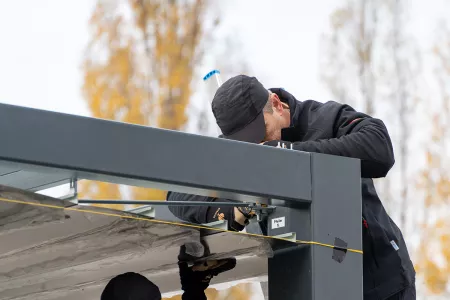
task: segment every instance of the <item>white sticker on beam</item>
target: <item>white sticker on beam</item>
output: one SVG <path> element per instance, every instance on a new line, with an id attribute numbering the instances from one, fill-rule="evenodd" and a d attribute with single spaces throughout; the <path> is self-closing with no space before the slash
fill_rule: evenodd
<path id="1" fill-rule="evenodd" d="M 272 225 L 271 229 L 281 228 L 285 227 L 285 217 L 278 217 L 280 218 L 276 218 L 272 219 Z"/>

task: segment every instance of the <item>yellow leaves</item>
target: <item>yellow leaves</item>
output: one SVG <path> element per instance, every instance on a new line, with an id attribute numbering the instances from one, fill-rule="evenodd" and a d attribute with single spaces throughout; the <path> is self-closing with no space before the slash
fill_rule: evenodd
<path id="1" fill-rule="evenodd" d="M 205 0 L 181 1 L 147 0 L 131 0 L 124 2 L 117 0 L 98 0 L 90 20 L 91 39 L 88 45 L 83 66 L 84 73 L 83 94 L 94 117 L 116 120 L 135 124 L 155 126 L 175 130 L 181 130 L 189 119 L 185 112 L 192 93 L 190 86 L 193 80 L 193 64 L 198 58 L 198 49 L 202 41 Z M 120 199 L 122 195 L 118 186 L 104 183 L 85 182 L 80 185 L 80 190 L 91 198 Z M 153 189 L 131 188 L 131 194 L 134 199 L 157 200 L 164 200 L 166 192 Z M 131 18 L 124 17 L 124 3 L 131 12 Z"/>
<path id="2" fill-rule="evenodd" d="M 167 192 L 162 190 L 146 188 L 137 187 L 133 187 L 132 192 L 132 198 L 138 200 L 165 200 Z"/>
<path id="3" fill-rule="evenodd" d="M 81 181 L 80 184 L 79 198 L 84 199 L 121 199 L 120 196 L 119 186 L 103 182 L 85 181 Z M 112 209 L 123 210 L 125 206 L 121 205 L 117 205 L 109 204 L 105 205 L 101 204 L 96 204 L 92 206 L 104 207 Z"/>
<path id="4" fill-rule="evenodd" d="M 98 0 L 90 21 L 92 32 L 91 39 L 88 45 L 83 66 L 84 75 L 83 94 L 94 117 L 102 118 L 181 131 L 188 120 L 186 109 L 192 94 L 191 86 L 196 64 L 202 58 L 200 49 L 203 37 L 205 20 L 204 15 L 206 5 L 204 0 L 177 1 L 157 0 L 130 0 L 119 4 L 119 0 Z M 80 197 L 95 199 L 125 199 L 118 185 L 88 181 L 80 183 Z M 126 194 L 137 200 L 165 200 L 166 191 L 137 187 L 130 187 Z M 245 285 L 240 285 L 224 293 L 211 288 L 206 291 L 208 299 L 225 299 L 229 293 L 231 299 L 250 299 Z M 131 12 L 131 19 L 123 17 L 124 3 Z M 124 209 L 122 205 L 108 205 L 107 208 Z M 122 159 L 137 159 L 131 156 Z M 179 295 L 170 299 L 180 299 Z"/>
<path id="5" fill-rule="evenodd" d="M 251 288 L 250 284 L 240 284 L 230 288 L 227 295 L 225 299 L 248 300 L 250 300 L 251 296 Z"/>
<path id="6" fill-rule="evenodd" d="M 445 272 L 447 275 L 447 280 L 449 279 L 450 275 L 450 265 L 449 267 L 450 261 L 450 234 L 448 233 L 447 233 L 440 236 L 440 240 L 443 258 L 445 259 L 447 266 L 446 264 Z M 447 228 L 448 231 L 450 228 Z"/>
<path id="7" fill-rule="evenodd" d="M 440 268 L 432 260 L 428 259 L 423 267 L 423 273 L 425 276 L 425 284 L 432 293 L 437 294 L 444 292 L 446 288 L 446 284 L 448 279 L 448 274 Z"/>
<path id="8" fill-rule="evenodd" d="M 436 294 L 442 293 L 446 289 L 446 284 L 449 278 L 448 273 L 449 269 L 447 264 L 438 259 L 442 258 L 447 261 L 445 253 L 441 256 L 436 250 L 447 244 L 450 237 L 447 232 L 449 223 L 446 219 L 440 219 L 433 224 L 427 224 L 430 226 L 424 230 L 428 233 L 423 240 L 422 240 L 418 251 L 419 255 L 415 262 L 416 262 L 415 268 L 417 273 L 424 277 L 426 286 L 429 292 Z M 441 243 L 437 246 L 436 242 Z"/>
<path id="9" fill-rule="evenodd" d="M 426 159 L 427 165 L 432 165 L 433 161 L 433 156 L 431 152 L 429 151 L 427 151 L 426 154 Z"/>
<path id="10" fill-rule="evenodd" d="M 448 177 L 448 171 L 443 167 L 442 162 L 443 158 L 441 153 L 428 151 L 426 161 L 428 169 L 423 174 L 423 181 L 427 183 L 421 186 L 425 191 L 425 209 L 428 210 L 428 215 L 433 213 L 439 216 L 438 220 L 432 224 L 426 223 L 424 230 L 421 250 L 417 259 L 417 273 L 424 277 L 426 286 L 431 293 L 440 294 L 444 292 L 450 279 L 450 218 L 448 215 L 448 206 L 450 203 L 450 181 Z M 436 257 L 441 257 L 444 262 L 439 264 L 435 262 Z M 433 248 L 428 241 L 435 241 L 439 244 Z"/>
<path id="11" fill-rule="evenodd" d="M 210 299 L 213 300 L 218 300 L 220 299 L 219 295 L 219 291 L 213 288 L 209 288 L 205 290 L 205 294 L 208 300 Z"/>
<path id="12" fill-rule="evenodd" d="M 177 295 L 169 298 L 162 298 L 162 300 L 182 300 L 182 299 L 181 295 Z"/>
<path id="13" fill-rule="evenodd" d="M 449 129 L 442 125 L 442 121 L 443 117 L 436 114 L 432 116 L 433 127 L 431 137 L 431 142 L 428 146 L 426 154 L 426 169 L 421 173 L 420 188 L 425 191 L 424 205 L 428 216 L 434 215 L 438 217 L 437 221 L 430 223 L 430 220 L 425 220 L 425 227 L 423 230 L 423 236 L 421 248 L 416 259 L 417 263 L 416 268 L 418 275 L 424 278 L 427 289 L 434 294 L 441 294 L 446 291 L 446 288 L 450 279 L 450 219 L 448 206 L 450 203 L 450 171 L 447 167 L 449 162 L 445 153 L 446 133 Z"/>
<path id="14" fill-rule="evenodd" d="M 336 10 L 333 12 L 330 18 L 331 24 L 334 29 L 339 30 L 351 21 L 353 17 L 353 12 L 352 7 L 348 6 Z"/>
<path id="15" fill-rule="evenodd" d="M 429 192 L 425 199 L 425 207 L 428 211 L 428 215 L 432 214 L 440 216 L 436 222 L 430 224 L 428 219 L 424 225 L 421 250 L 418 251 L 417 264 L 417 271 L 419 275 L 424 277 L 426 285 L 430 292 L 438 294 L 444 291 L 447 283 L 450 279 L 450 219 L 448 215 L 448 192 L 449 182 L 444 183 L 442 182 L 436 186 Z M 439 257 L 443 259 L 439 265 L 433 261 Z M 438 244 L 433 246 L 430 242 Z"/>
<path id="16" fill-rule="evenodd" d="M 160 1 L 133 0 L 129 1 L 131 8 L 135 14 L 135 25 L 143 32 L 147 30 L 148 19 L 154 20 L 158 17 L 158 13 L 160 5 Z"/>
<path id="17" fill-rule="evenodd" d="M 441 177 L 437 184 L 436 188 L 437 192 L 447 204 L 450 204 L 450 178 L 446 177 Z"/>
<path id="18" fill-rule="evenodd" d="M 427 223 L 418 251 L 419 254 L 415 261 L 416 263 L 415 268 L 417 273 L 424 278 L 426 286 L 430 293 L 438 294 L 442 293 L 446 290 L 447 283 L 450 279 L 450 220 L 447 215 L 438 218 L 434 223 Z"/>
<path id="19" fill-rule="evenodd" d="M 447 225 L 448 227 L 448 223 L 445 219 L 442 219 L 438 220 L 435 224 L 435 226 L 434 226 L 436 230 L 442 229 L 446 227 Z"/>

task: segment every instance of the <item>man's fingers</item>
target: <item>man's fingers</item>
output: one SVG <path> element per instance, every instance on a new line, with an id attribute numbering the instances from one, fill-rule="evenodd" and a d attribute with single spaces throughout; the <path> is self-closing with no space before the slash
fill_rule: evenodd
<path id="1" fill-rule="evenodd" d="M 211 272 L 216 275 L 220 273 L 234 268 L 236 264 L 236 259 L 234 258 L 227 258 L 229 259 L 212 260 L 208 260 L 204 262 L 194 265 L 191 269 L 192 271 L 197 272 L 207 272 L 207 273 Z"/>
<path id="2" fill-rule="evenodd" d="M 192 268 L 193 271 L 205 271 L 215 267 L 218 263 L 218 261 L 216 260 L 207 260 L 207 261 L 194 265 Z"/>

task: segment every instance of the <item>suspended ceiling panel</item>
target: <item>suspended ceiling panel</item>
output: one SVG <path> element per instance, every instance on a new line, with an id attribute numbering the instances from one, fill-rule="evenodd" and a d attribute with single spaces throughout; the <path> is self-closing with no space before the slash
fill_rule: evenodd
<path id="1" fill-rule="evenodd" d="M 131 271 L 141 273 L 157 284 L 163 293 L 180 291 L 180 286 L 177 259 L 181 244 L 200 240 L 200 236 L 206 241 L 211 253 L 210 258 L 237 257 L 237 265 L 235 269 L 221 274 L 213 280 L 213 284 L 263 276 L 267 275 L 267 257 L 271 256 L 271 245 L 274 241 L 264 238 L 254 237 L 228 232 L 223 232 L 203 234 L 197 229 L 174 224 L 164 224 L 152 222 L 144 217 L 102 208 L 70 206 L 70 203 L 45 196 L 0 186 L 0 197 L 16 201 L 62 207 L 66 206 L 70 209 L 63 209 L 0 201 L 0 299 L 7 300 L 75 299 L 98 300 L 103 288 L 112 277 L 122 273 Z M 139 217 L 139 220 L 122 218 L 119 216 Z M 81 212 L 76 209 L 86 210 Z"/>

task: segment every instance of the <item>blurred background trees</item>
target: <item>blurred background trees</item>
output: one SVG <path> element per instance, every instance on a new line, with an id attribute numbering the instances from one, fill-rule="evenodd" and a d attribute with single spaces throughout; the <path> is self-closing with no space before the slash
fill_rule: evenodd
<path id="1" fill-rule="evenodd" d="M 186 111 L 193 93 L 194 78 L 199 76 L 197 66 L 202 60 L 205 47 L 210 40 L 214 29 L 220 23 L 217 18 L 211 20 L 206 17 L 206 11 L 211 8 L 207 1 L 199 0 L 192 1 L 122 0 L 109 1 L 98 0 L 90 21 L 91 31 L 91 39 L 87 47 L 83 65 L 85 75 L 83 89 L 85 98 L 94 117 L 174 130 L 183 130 L 188 120 Z M 166 191 L 135 187 L 131 188 L 106 183 L 88 182 L 82 185 L 81 189 L 82 196 L 87 198 L 164 200 Z"/>
<path id="2" fill-rule="evenodd" d="M 202 97 L 200 108 L 193 112 L 187 110 L 195 93 L 195 89 L 203 76 L 198 67 L 203 61 L 206 49 L 211 48 L 216 39 L 214 32 L 220 24 L 217 11 L 218 7 L 211 1 L 197 0 L 97 0 L 90 22 L 91 35 L 86 50 L 82 67 L 84 72 L 83 93 L 93 117 L 167 129 L 185 131 L 190 116 L 198 119 L 197 129 L 201 133 L 209 133 L 208 113 L 210 100 L 201 94 L 196 96 Z M 126 199 L 165 200 L 166 191 L 139 187 L 130 187 L 94 181 L 84 181 L 80 186 L 80 197 L 94 199 Z M 233 73 L 244 71 L 246 64 L 238 64 L 240 58 L 235 50 L 239 40 L 227 38 L 218 42 L 225 44 L 224 51 L 213 55 L 211 65 L 221 69 L 224 78 Z M 208 299 L 250 299 L 251 285 L 242 284 L 220 292 L 214 289 L 207 289 Z M 124 205 L 104 205 L 111 208 L 124 209 Z M 238 67 L 233 68 L 230 62 L 234 62 Z M 170 299 L 182 299 L 179 295 Z M 123 157 L 124 160 L 135 158 Z"/>
<path id="3" fill-rule="evenodd" d="M 450 131 L 450 34 L 448 22 L 437 22 L 434 45 L 421 48 L 415 37 L 410 16 L 411 0 L 362 1 L 346 0 L 330 16 L 330 33 L 323 36 L 322 45 L 323 57 L 321 66 L 322 80 L 337 101 L 345 102 L 369 114 L 382 119 L 389 129 L 394 145 L 396 164 L 387 177 L 376 181 L 377 189 L 388 212 L 403 231 L 416 268 L 418 279 L 417 285 L 419 298 L 427 294 L 426 299 L 436 298 L 449 299 L 450 263 L 450 168 L 449 153 Z M 425 58 L 432 62 L 425 67 L 422 62 Z M 420 132 L 426 132 L 426 136 L 421 136 Z M 428 57 L 430 51 L 433 57 Z"/>
<path id="4" fill-rule="evenodd" d="M 420 175 L 419 186 L 423 192 L 424 201 L 420 216 L 421 239 L 416 258 L 416 268 L 423 278 L 427 290 L 435 295 L 440 295 L 444 299 L 450 299 L 449 285 L 450 277 L 450 212 L 449 208 L 450 202 L 450 158 L 449 154 L 450 138 L 450 27 L 447 20 L 439 22 L 436 32 L 436 42 L 432 49 L 435 60 L 433 76 L 439 91 L 439 98 L 427 113 L 431 127 L 430 135 L 425 149 L 426 157 L 426 163 Z"/>
<path id="5" fill-rule="evenodd" d="M 408 31 L 409 3 L 405 0 L 388 0 L 384 1 L 364 0 L 360 1 L 348 0 L 330 15 L 330 25 L 331 33 L 323 37 L 323 44 L 322 79 L 333 95 L 335 100 L 347 103 L 368 114 L 381 119 L 386 123 L 392 138 L 396 155 L 396 165 L 386 178 L 375 180 L 377 190 L 381 192 L 386 209 L 393 215 L 400 227 L 405 230 L 406 218 L 408 210 L 407 201 L 409 188 L 407 171 L 408 161 L 410 157 L 409 149 L 411 126 L 416 112 L 414 109 L 419 99 L 416 92 L 418 76 L 420 72 L 420 59 L 415 41 Z"/>

